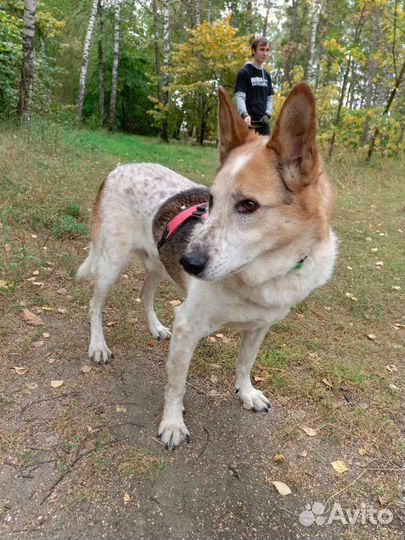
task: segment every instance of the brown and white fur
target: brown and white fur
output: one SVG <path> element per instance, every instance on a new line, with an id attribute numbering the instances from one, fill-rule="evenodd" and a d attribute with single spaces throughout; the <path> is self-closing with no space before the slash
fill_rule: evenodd
<path id="1" fill-rule="evenodd" d="M 105 363 L 111 354 L 104 337 L 102 325 L 102 308 L 109 290 L 133 255 L 137 256 L 146 271 L 141 297 L 150 331 L 157 338 L 171 338 L 167 369 L 168 377 L 163 414 L 157 433 L 167 448 L 174 448 L 191 437 L 183 419 L 183 399 L 188 368 L 195 348 L 200 339 L 224 325 L 235 327 L 241 331 L 241 347 L 236 363 L 235 389 L 245 408 L 268 412 L 270 404 L 264 394 L 251 384 L 250 373 L 260 346 L 269 327 L 286 316 L 290 308 L 328 280 L 332 272 L 336 254 L 336 238 L 330 227 L 333 199 L 331 186 L 316 147 L 316 122 L 314 97 L 307 83 L 301 83 L 293 89 L 283 106 L 270 138 L 252 134 L 237 114 L 224 90 L 219 90 L 220 165 L 210 191 L 212 198 L 208 218 L 204 225 L 197 225 L 186 240 L 179 242 L 179 253 L 162 261 L 155 243 L 162 229 L 162 220 L 154 219 L 166 201 L 181 200 L 182 194 L 202 188 L 170 170 L 155 164 L 120 165 L 110 174 L 100 190 L 93 210 L 92 223 L 92 240 L 88 257 L 78 271 L 78 277 L 95 277 L 95 290 L 90 305 L 91 331 L 89 356 L 98 363 Z M 173 334 L 161 324 L 154 311 L 153 300 L 156 286 L 169 275 L 182 282 L 187 298 L 175 311 Z M 185 273 L 177 261 L 181 258 L 182 265 L 193 275 Z M 296 263 L 305 258 L 302 268 L 296 270 Z"/>

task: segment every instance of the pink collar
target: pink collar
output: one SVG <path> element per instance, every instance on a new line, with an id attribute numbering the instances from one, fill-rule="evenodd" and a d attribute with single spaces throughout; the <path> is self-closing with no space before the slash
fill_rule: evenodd
<path id="1" fill-rule="evenodd" d="M 180 212 L 173 218 L 168 222 L 163 232 L 161 239 L 158 244 L 158 249 L 160 249 L 170 238 L 181 225 L 193 217 L 199 221 L 204 221 L 208 216 L 207 207 L 207 203 L 201 203 L 185 209 Z"/>

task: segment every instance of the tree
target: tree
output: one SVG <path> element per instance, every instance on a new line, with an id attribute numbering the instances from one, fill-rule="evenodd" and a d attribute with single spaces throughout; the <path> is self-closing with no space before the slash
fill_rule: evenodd
<path id="1" fill-rule="evenodd" d="M 120 26 L 121 4 L 121 0 L 116 0 L 115 11 L 114 37 L 113 58 L 112 78 L 111 89 L 110 101 L 109 120 L 109 129 L 112 130 L 114 129 L 115 119 L 115 113 L 117 96 L 118 74 L 119 53 L 120 39 Z"/>
<path id="2" fill-rule="evenodd" d="M 105 114 L 105 100 L 104 77 L 104 50 L 103 46 L 104 28 L 104 13 L 102 4 L 100 0 L 98 2 L 98 19 L 99 23 L 98 48 L 98 85 L 99 97 L 98 101 L 99 109 L 99 127 L 102 128 L 104 124 Z"/>
<path id="3" fill-rule="evenodd" d="M 207 136 L 215 133 L 216 125 L 217 91 L 219 84 L 233 90 L 236 72 L 245 61 L 249 53 L 248 39 L 244 36 L 237 36 L 237 30 L 230 25 L 230 18 L 209 25 L 205 20 L 198 28 L 189 30 L 189 39 L 177 48 L 173 54 L 171 72 L 173 78 L 169 86 L 170 90 L 171 101 L 175 108 L 180 108 L 183 113 L 183 117 L 189 127 L 193 126 L 196 131 L 197 141 L 202 144 Z"/>
<path id="4" fill-rule="evenodd" d="M 23 120 L 28 120 L 30 101 L 30 93 L 34 75 L 34 44 L 35 30 L 36 8 L 36 0 L 24 0 L 24 17 L 23 40 L 23 55 L 21 73 L 20 89 L 18 109 L 18 116 Z"/>
<path id="5" fill-rule="evenodd" d="M 164 115 L 161 132 L 161 137 L 163 141 L 167 143 L 169 141 L 168 128 L 168 110 L 167 110 L 169 98 L 169 79 L 170 57 L 170 7 L 169 0 L 163 0 L 163 58 L 164 70 L 162 90 L 162 103 Z"/>
<path id="6" fill-rule="evenodd" d="M 82 62 L 79 85 L 79 93 L 77 101 L 77 120 L 79 125 L 83 124 L 82 123 L 83 115 L 83 106 L 85 94 L 87 73 L 88 68 L 89 54 L 93 32 L 98 8 L 99 0 L 92 0 L 92 8 L 90 16 L 87 30 L 84 44 L 82 58 Z"/>

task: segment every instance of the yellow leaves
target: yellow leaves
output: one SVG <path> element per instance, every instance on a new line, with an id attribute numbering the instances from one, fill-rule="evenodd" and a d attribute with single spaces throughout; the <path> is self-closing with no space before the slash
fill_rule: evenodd
<path id="1" fill-rule="evenodd" d="M 331 462 L 331 464 L 333 468 L 338 474 L 342 474 L 348 471 L 348 468 L 344 461 L 338 460 L 336 461 Z"/>
<path id="2" fill-rule="evenodd" d="M 64 381 L 62 380 L 52 380 L 50 384 L 51 384 L 51 387 L 55 389 L 61 387 L 64 383 Z"/>
<path id="3" fill-rule="evenodd" d="M 122 413 L 126 413 L 127 411 L 127 410 L 124 406 L 120 405 L 117 404 L 116 407 L 116 412 Z"/>
<path id="4" fill-rule="evenodd" d="M 27 367 L 22 366 L 20 367 L 16 366 L 13 368 L 18 375 L 22 376 L 26 375 L 26 374 L 29 370 L 29 368 Z"/>
<path id="5" fill-rule="evenodd" d="M 301 428 L 307 435 L 312 437 L 317 435 L 317 430 L 313 429 L 314 428 L 302 426 Z"/>
<path id="6" fill-rule="evenodd" d="M 280 495 L 285 496 L 292 493 L 291 490 L 288 485 L 283 482 L 279 481 L 273 481 L 271 482 L 276 489 Z"/>

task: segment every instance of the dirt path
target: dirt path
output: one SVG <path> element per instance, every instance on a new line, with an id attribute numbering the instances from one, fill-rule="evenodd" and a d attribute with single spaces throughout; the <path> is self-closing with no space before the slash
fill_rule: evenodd
<path id="1" fill-rule="evenodd" d="M 54 305 L 58 300 L 57 291 L 62 292 L 67 312 L 37 310 L 45 326 L 30 327 L 12 312 L 4 318 L 5 337 L 1 363 L 5 374 L 0 389 L 0 440 L 3 451 L 0 472 L 0 539 L 51 538 L 75 539 L 88 538 L 129 539 L 266 538 L 270 539 L 321 538 L 402 538 L 401 525 L 403 517 L 396 508 L 389 523 L 371 522 L 366 512 L 373 509 L 386 519 L 388 510 L 382 500 L 376 500 L 376 486 L 382 485 L 387 475 L 401 476 L 398 464 L 391 463 L 382 456 L 358 456 L 358 445 L 343 450 L 338 443 L 322 436 L 310 437 L 301 428 L 308 416 L 305 403 L 274 403 L 270 414 L 255 414 L 242 408 L 231 390 L 231 383 L 218 377 L 193 376 L 188 387 L 185 402 L 187 424 L 192 434 L 192 442 L 173 453 L 167 452 L 155 436 L 163 401 L 167 345 L 149 339 L 139 303 L 125 309 L 130 322 L 121 320 L 122 310 L 106 307 L 106 331 L 113 334 L 115 359 L 105 367 L 91 365 L 86 359 L 88 331 L 87 307 L 74 305 L 74 281 L 65 281 L 67 291 L 59 290 L 62 284 L 60 278 L 48 282 Z M 343 456 L 350 470 L 342 475 L 335 473 L 329 463 Z M 281 497 L 272 481 L 284 481 L 293 493 Z M 355 525 L 349 525 L 347 509 L 355 516 Z M 60 387 L 52 389 L 50 381 L 64 381 Z M 317 506 L 318 514 L 311 512 L 315 501 L 327 507 Z M 283 453 L 284 462 L 274 457 Z"/>

